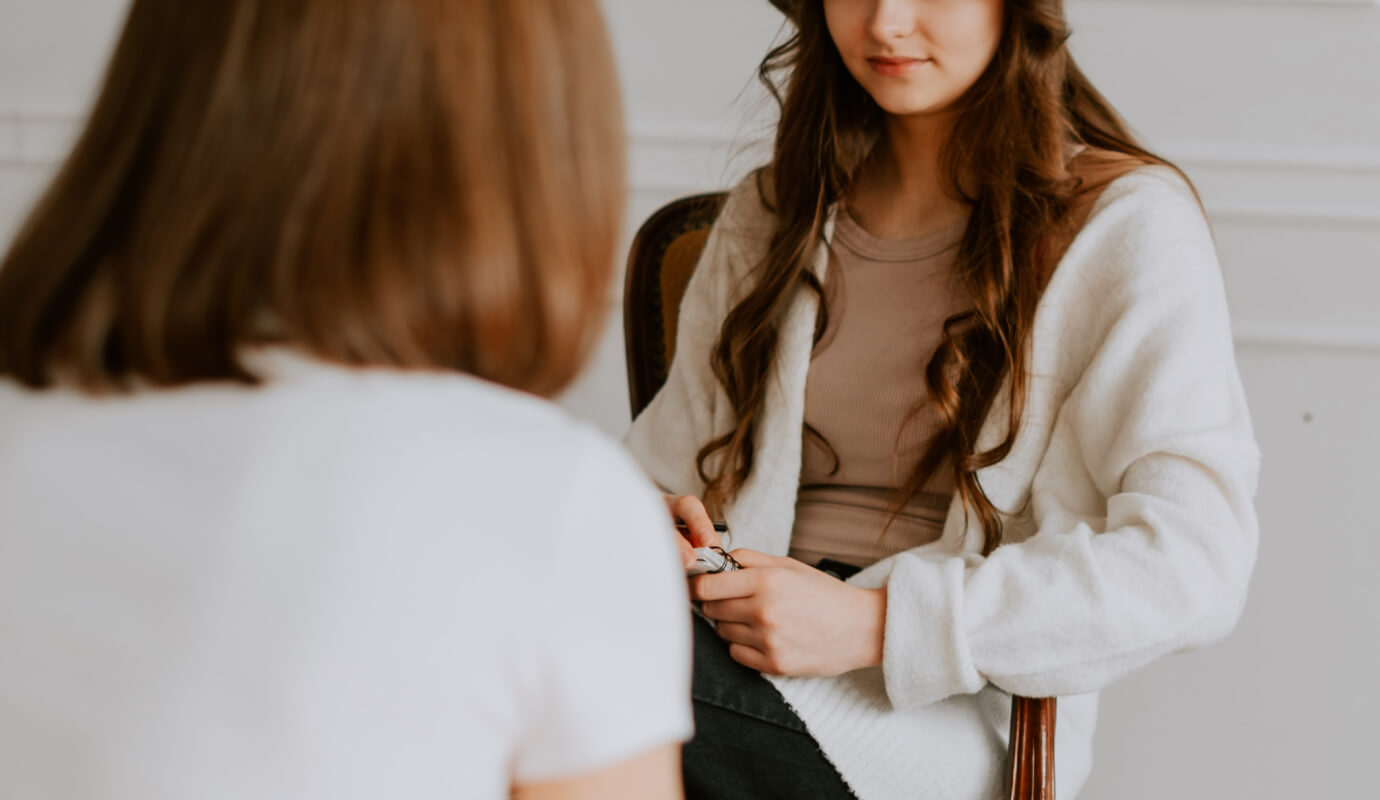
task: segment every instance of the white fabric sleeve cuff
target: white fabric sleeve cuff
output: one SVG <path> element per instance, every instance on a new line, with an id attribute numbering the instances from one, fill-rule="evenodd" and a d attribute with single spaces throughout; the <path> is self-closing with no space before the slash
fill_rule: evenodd
<path id="1" fill-rule="evenodd" d="M 957 694 L 970 694 L 979 691 L 986 682 L 975 667 L 970 653 L 963 621 L 963 595 L 966 569 L 964 560 L 955 556 L 938 560 L 904 553 L 897 556 L 887 586 L 887 613 L 883 651 L 883 671 L 887 693 L 894 707 L 904 710 L 925 706 Z"/>

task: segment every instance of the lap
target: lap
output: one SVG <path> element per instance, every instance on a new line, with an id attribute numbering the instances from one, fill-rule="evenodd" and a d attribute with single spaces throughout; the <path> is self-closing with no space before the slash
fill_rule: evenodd
<path id="1" fill-rule="evenodd" d="M 727 646 L 704 620 L 697 617 L 694 624 L 694 667 L 693 688 L 696 736 L 684 748 L 683 765 L 687 800 L 769 800 L 773 798 L 809 798 L 850 800 L 854 797 L 803 724 L 772 685 L 757 672 L 730 659 Z"/>

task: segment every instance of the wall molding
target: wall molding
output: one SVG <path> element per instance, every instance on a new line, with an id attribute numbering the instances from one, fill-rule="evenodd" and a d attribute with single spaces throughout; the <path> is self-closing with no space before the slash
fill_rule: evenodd
<path id="1" fill-rule="evenodd" d="M 1355 353 L 1380 356 L 1380 327 L 1344 327 L 1291 323 L 1240 323 L 1233 327 L 1233 338 L 1237 346 L 1244 349 L 1299 350 L 1316 350 Z"/>
<path id="2" fill-rule="evenodd" d="M 1326 148 L 1268 144 L 1264 145 L 1202 142 L 1179 142 L 1160 147 L 1169 155 L 1186 164 L 1209 164 L 1237 168 L 1265 168 L 1290 170 L 1359 171 L 1380 173 L 1380 147 Z M 752 134 L 749 130 L 753 125 L 745 124 L 738 132 L 721 126 L 698 125 L 690 126 L 659 123 L 632 122 L 629 140 L 635 144 L 722 149 L 749 144 L 767 144 L 766 133 Z"/>
<path id="3" fill-rule="evenodd" d="M 1215 143 L 1174 142 L 1157 144 L 1158 151 L 1182 167 L 1199 186 L 1214 222 L 1262 225 L 1291 225 L 1380 229 L 1380 147 L 1329 147 L 1228 145 Z M 736 133 L 719 128 L 634 124 L 630 138 L 633 188 L 651 192 L 686 194 L 725 187 L 769 156 L 769 140 L 748 130 Z"/>
<path id="4" fill-rule="evenodd" d="M 1186 169 L 1203 190 L 1214 222 L 1232 224 L 1359 228 L 1380 232 L 1380 148 L 1239 147 L 1214 144 L 1171 143 L 1162 147 L 1162 152 Z M 768 156 L 769 140 L 745 126 L 740 133 L 705 126 L 679 127 L 635 124 L 630 137 L 630 172 L 633 191 L 668 197 L 725 188 Z M 55 167 L 65 156 L 82 120 L 74 114 L 0 112 L 0 166 Z M 1320 350 L 1380 355 L 1380 326 L 1339 327 L 1316 324 L 1242 322 L 1234 330 L 1235 341 L 1242 348 Z"/>
<path id="5" fill-rule="evenodd" d="M 1294 146 L 1259 146 L 1185 142 L 1164 144 L 1158 149 L 1181 166 L 1200 184 L 1215 219 L 1248 222 L 1361 226 L 1380 225 L 1380 147 L 1327 148 Z M 651 125 L 635 123 L 630 135 L 631 178 L 634 189 L 686 193 L 721 188 L 730 184 L 769 155 L 769 139 L 745 125 L 738 133 L 720 127 Z M 77 133 L 81 120 L 79 114 L 0 112 L 0 164 L 51 166 L 61 162 Z"/>
<path id="6" fill-rule="evenodd" d="M 82 119 L 81 115 L 71 114 L 20 112 L 0 112 L 0 164 L 35 166 L 54 166 L 64 159 L 79 129 Z"/>

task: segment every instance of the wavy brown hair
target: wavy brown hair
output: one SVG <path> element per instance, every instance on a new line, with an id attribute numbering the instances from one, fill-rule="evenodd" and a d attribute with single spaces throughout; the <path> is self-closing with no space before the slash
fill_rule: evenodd
<path id="1" fill-rule="evenodd" d="M 1168 163 L 1142 148 L 1117 114 L 1077 67 L 1065 46 L 1070 34 L 1060 0 L 1007 0 L 999 49 L 984 73 L 959 102 L 956 126 L 943 152 L 946 185 L 972 210 L 957 253 L 957 268 L 975 307 L 946 321 L 940 346 L 925 370 L 925 383 L 939 420 L 937 433 L 924 449 L 893 504 L 893 513 L 947 465 L 966 509 L 978 515 L 988 554 L 1002 542 L 1003 520 L 978 481 L 976 473 L 1009 455 L 1020 428 L 1028 393 L 1028 348 L 1036 308 L 1057 255 L 1051 248 L 1066 236 L 1080 182 L 1067 168 L 1071 144 L 1149 164 Z M 781 322 L 797 291 L 810 290 L 821 298 L 816 341 L 828 325 L 822 287 L 808 267 L 832 208 L 845 196 L 883 131 L 884 114 L 849 73 L 827 30 L 821 0 L 785 3 L 797 30 L 764 58 L 758 75 L 781 107 L 771 167 L 758 172 L 759 189 L 776 222 L 756 284 L 727 316 L 710 360 L 732 404 L 738 425 L 705 445 L 696 457 L 708 504 L 715 509 L 735 497 L 753 469 L 756 434 L 764 412 L 765 384 L 776 350 Z M 1011 421 L 1006 437 L 991 449 L 979 450 L 978 435 L 1009 375 L 1011 389 L 1004 411 Z"/>
<path id="2" fill-rule="evenodd" d="M 84 132 L 55 180 L 22 228 L 0 267 L 0 373 L 36 389 L 62 382 L 96 392 L 212 380 L 257 381 L 240 358 L 248 346 L 279 343 L 336 363 L 461 371 L 532 392 L 550 395 L 573 378 L 601 327 L 624 202 L 624 133 L 615 68 L 597 0 L 198 0 L 135 0 Z"/>

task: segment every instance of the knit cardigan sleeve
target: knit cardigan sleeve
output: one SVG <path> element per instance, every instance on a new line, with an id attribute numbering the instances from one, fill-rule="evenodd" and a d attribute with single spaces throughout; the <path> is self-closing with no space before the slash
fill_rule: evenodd
<path id="1" fill-rule="evenodd" d="M 1050 432 L 1028 494 L 1034 534 L 984 557 L 921 548 L 894 556 L 889 577 L 883 672 L 892 706 L 912 709 L 991 684 L 1024 696 L 1060 696 L 1093 692 L 1160 656 L 1207 644 L 1230 631 L 1241 612 L 1256 552 L 1258 529 L 1253 504 L 1260 460 L 1235 360 L 1222 280 L 1209 228 L 1187 184 L 1166 174 L 1142 173 L 1115 184 L 1067 254 L 1037 313 L 1035 356 L 1066 388 L 1049 389 L 1060 397 L 1041 426 Z"/>

